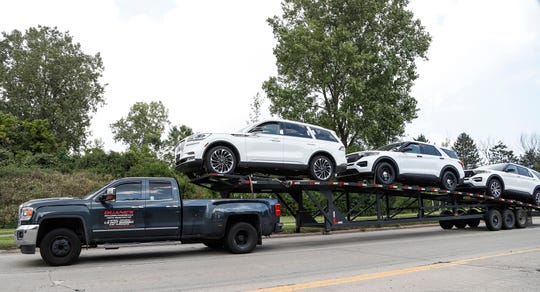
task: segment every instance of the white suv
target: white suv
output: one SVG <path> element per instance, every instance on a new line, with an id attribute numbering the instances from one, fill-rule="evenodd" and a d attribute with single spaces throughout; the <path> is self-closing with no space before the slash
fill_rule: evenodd
<path id="1" fill-rule="evenodd" d="M 517 164 L 509 163 L 496 164 L 484 166 L 471 170 L 467 170 L 463 186 L 464 189 L 478 190 L 476 189 L 485 190 L 487 194 L 497 199 L 503 197 L 508 198 L 512 198 L 533 203 L 540 206 L 540 174 L 533 170 Z"/>
<path id="2" fill-rule="evenodd" d="M 335 173 L 344 171 L 346 167 L 345 148 L 333 131 L 313 125 L 280 119 L 275 119 L 256 123 L 236 133 L 203 133 L 190 136 L 180 142 L 175 149 L 176 169 L 191 178 L 203 173 L 219 173 L 224 174 L 261 172 L 262 173 L 284 176 L 293 175 L 307 175 L 312 179 L 325 181 L 331 179 Z"/>
<path id="3" fill-rule="evenodd" d="M 375 182 L 382 184 L 391 184 L 397 181 L 408 183 L 436 184 L 447 190 L 453 191 L 462 181 L 464 177 L 463 164 L 457 157 L 453 151 L 445 148 L 443 149 L 430 144 L 413 141 L 407 141 L 388 145 L 376 150 L 351 153 L 347 155 L 347 170 L 338 175 L 338 179 L 347 180 L 356 180 L 361 179 L 374 178 Z"/>

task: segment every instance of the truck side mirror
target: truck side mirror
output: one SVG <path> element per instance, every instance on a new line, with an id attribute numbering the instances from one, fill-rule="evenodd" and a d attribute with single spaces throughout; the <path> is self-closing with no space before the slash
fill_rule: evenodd
<path id="1" fill-rule="evenodd" d="M 100 201 L 105 202 L 112 202 L 116 201 L 116 189 L 114 188 L 107 188 L 106 191 L 106 193 L 100 196 Z"/>

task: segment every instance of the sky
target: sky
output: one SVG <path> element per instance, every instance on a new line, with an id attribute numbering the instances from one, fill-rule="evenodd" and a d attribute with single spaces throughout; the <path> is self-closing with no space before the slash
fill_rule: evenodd
<path id="1" fill-rule="evenodd" d="M 251 103 L 257 93 L 263 94 L 262 83 L 277 72 L 273 50 L 276 42 L 266 18 L 281 14 L 280 0 L 190 0 L 23 0 L 1 0 L 0 5 L 0 31 L 24 30 L 37 25 L 56 27 L 61 31 L 68 31 L 86 54 L 101 54 L 105 69 L 101 82 L 105 85 L 105 105 L 92 116 L 91 139 L 102 139 L 106 150 L 123 151 L 127 146 L 113 140 L 110 124 L 127 115 L 132 105 L 137 102 L 161 101 L 168 110 L 171 125 L 187 125 L 197 132 L 229 132 L 245 127 L 250 119 Z M 420 20 L 432 37 L 427 60 L 418 60 L 418 77 L 411 92 L 418 102 L 418 117 L 406 126 L 405 136 L 416 137 L 421 134 L 439 146 L 448 139 L 452 144 L 460 133 L 465 132 L 473 138 L 478 146 L 492 145 L 501 140 L 518 154 L 522 151 L 519 138 L 540 136 L 540 0 L 499 1 L 453 0 L 412 0 L 408 8 Z"/>

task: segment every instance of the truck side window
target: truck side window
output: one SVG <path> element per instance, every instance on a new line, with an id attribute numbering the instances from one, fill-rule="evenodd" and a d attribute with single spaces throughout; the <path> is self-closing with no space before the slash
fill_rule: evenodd
<path id="1" fill-rule="evenodd" d="M 143 200 L 142 187 L 142 186 L 141 182 L 130 182 L 132 183 L 127 183 L 118 185 L 114 188 L 116 188 L 116 194 L 117 198 L 116 199 L 117 201 L 136 200 Z"/>
<path id="2" fill-rule="evenodd" d="M 150 200 L 166 200 L 171 199 L 173 198 L 172 191 L 172 187 L 170 182 L 150 182 Z"/>

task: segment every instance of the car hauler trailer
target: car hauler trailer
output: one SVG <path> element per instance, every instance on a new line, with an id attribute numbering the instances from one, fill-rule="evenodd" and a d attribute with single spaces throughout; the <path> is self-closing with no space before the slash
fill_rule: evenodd
<path id="1" fill-rule="evenodd" d="M 502 229 L 523 228 L 532 223 L 532 217 L 540 214 L 540 206 L 515 200 L 503 199 L 480 194 L 456 191 L 450 191 L 435 187 L 423 187 L 392 184 L 386 185 L 358 182 L 328 182 L 308 180 L 282 180 L 273 178 L 217 174 L 209 174 L 192 180 L 191 182 L 198 185 L 220 193 L 222 197 L 227 198 L 234 194 L 273 194 L 280 199 L 282 205 L 296 218 L 296 231 L 299 232 L 301 227 L 322 227 L 327 234 L 333 229 L 363 226 L 379 226 L 393 224 L 424 222 L 438 222 L 443 229 L 478 227 L 481 220 L 485 221 L 486 227 L 493 232 Z M 290 196 L 295 204 L 287 203 L 284 196 Z M 316 207 L 306 208 L 306 201 Z"/>

